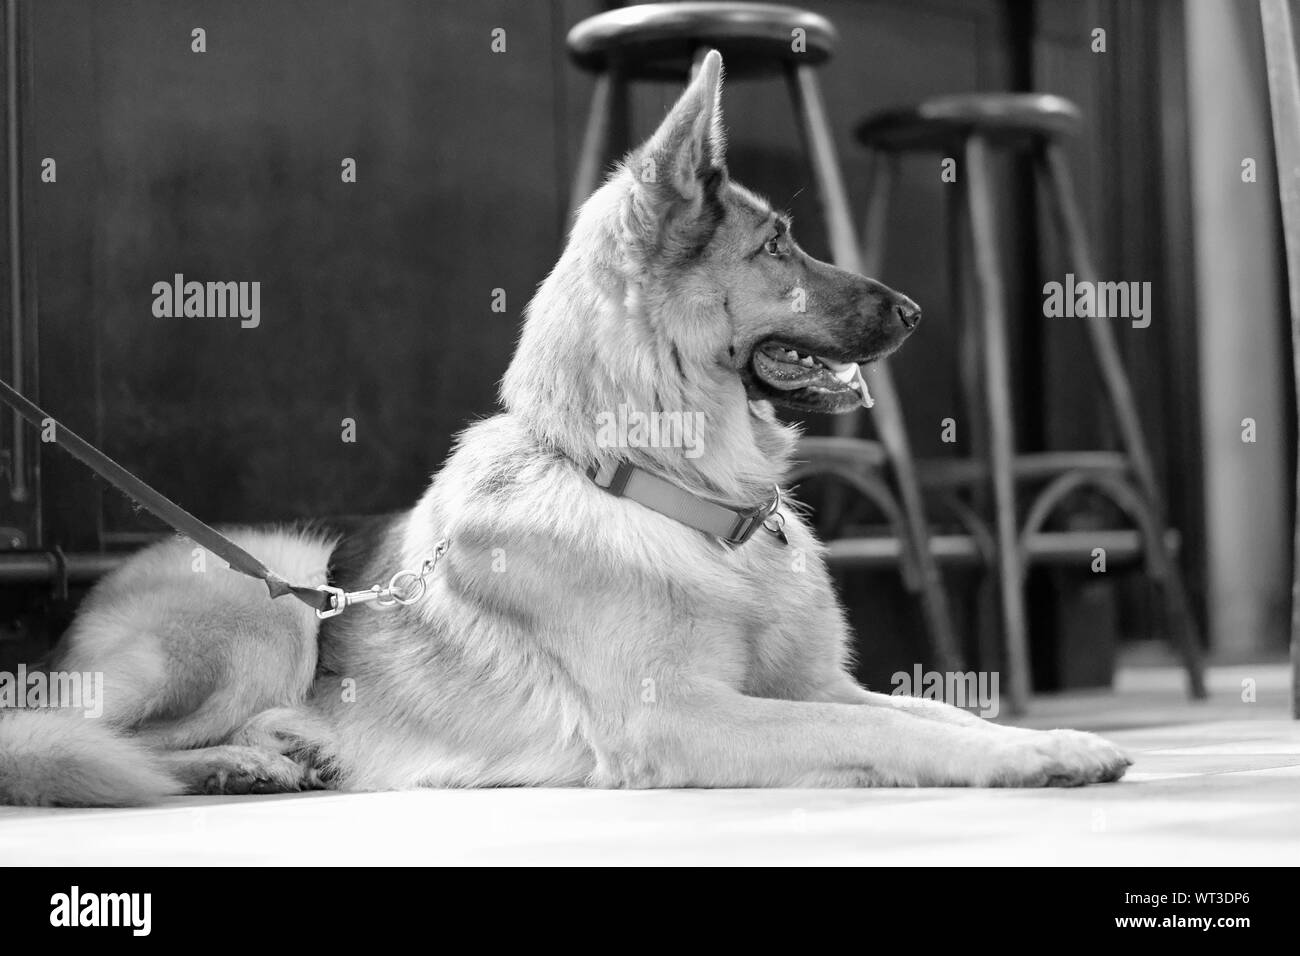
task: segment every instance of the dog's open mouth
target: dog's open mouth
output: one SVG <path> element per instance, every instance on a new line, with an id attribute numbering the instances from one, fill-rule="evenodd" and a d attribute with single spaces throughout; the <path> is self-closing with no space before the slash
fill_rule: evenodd
<path id="1" fill-rule="evenodd" d="M 772 399 L 784 404 L 821 411 L 839 411 L 859 404 L 870 409 L 874 403 L 859 365 L 855 362 L 843 362 L 805 351 L 792 344 L 769 340 L 756 347 L 751 360 L 751 367 L 755 377 Z"/>

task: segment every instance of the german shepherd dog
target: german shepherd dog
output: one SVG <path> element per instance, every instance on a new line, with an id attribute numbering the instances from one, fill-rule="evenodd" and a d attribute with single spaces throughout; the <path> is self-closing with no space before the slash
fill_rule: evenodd
<path id="1" fill-rule="evenodd" d="M 721 57 L 713 51 L 653 137 L 625 161 L 581 209 L 562 256 L 534 299 L 501 391 L 503 412 L 469 427 L 414 509 L 340 541 L 321 533 L 243 530 L 233 539 L 289 580 L 324 580 L 357 590 L 421 565 L 441 538 L 451 543 L 421 600 L 408 606 L 358 607 L 322 623 L 302 604 L 268 600 L 262 585 L 220 565 L 196 572 L 192 542 L 176 538 L 144 550 L 95 587 L 50 662 L 53 669 L 104 674 L 102 720 L 59 708 L 0 715 L 0 799 L 19 804 L 128 805 L 179 792 L 222 793 L 492 786 L 693 787 L 1040 786 L 1116 781 L 1130 762 L 1116 746 L 1088 733 L 1004 728 L 939 702 L 867 692 L 846 673 L 849 634 L 817 541 L 790 498 L 778 496 L 766 527 L 738 545 L 598 485 L 591 475 L 627 463 L 692 499 L 746 510 L 769 500 L 786 473 L 798 433 L 774 417 L 773 407 L 840 413 L 868 401 L 858 367 L 896 350 L 920 319 L 916 304 L 881 284 L 811 258 L 793 241 L 787 220 L 727 175 L 720 109 Z M 701 425 L 695 450 L 602 441 L 596 422 L 620 408 L 692 414 Z"/>

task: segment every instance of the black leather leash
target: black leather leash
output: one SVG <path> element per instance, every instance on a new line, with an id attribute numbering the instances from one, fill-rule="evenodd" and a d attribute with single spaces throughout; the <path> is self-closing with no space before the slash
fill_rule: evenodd
<path id="1" fill-rule="evenodd" d="M 37 428 L 47 431 L 52 425 L 54 442 L 136 503 L 182 534 L 227 562 L 233 570 L 264 582 L 272 599 L 292 595 L 318 612 L 327 614 L 340 612 L 340 590 L 291 584 L 232 541 L 154 489 L 48 414 L 0 378 L 0 397 Z"/>

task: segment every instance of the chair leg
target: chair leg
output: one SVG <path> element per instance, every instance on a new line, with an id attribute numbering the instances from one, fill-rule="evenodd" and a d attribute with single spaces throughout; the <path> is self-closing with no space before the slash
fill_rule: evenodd
<path id="1" fill-rule="evenodd" d="M 1209 695 L 1205 684 L 1203 652 L 1199 640 L 1199 631 L 1186 589 L 1181 571 L 1173 556 L 1166 552 L 1162 555 L 1163 574 L 1159 584 L 1165 604 L 1167 625 L 1177 644 L 1188 677 L 1189 695 L 1195 699 L 1205 699 Z"/>
<path id="2" fill-rule="evenodd" d="M 1110 319 L 1104 317 L 1087 320 L 1086 325 L 1106 392 L 1115 413 L 1123 442 L 1140 489 L 1151 502 L 1159 501 L 1154 466 L 1141 430 L 1140 420 L 1130 385 L 1121 360 Z M 1077 274 L 1077 281 L 1096 281 L 1096 273 L 1084 231 L 1084 220 L 1075 200 L 1072 182 L 1064 154 L 1059 146 L 1048 143 L 1042 152 L 1039 161 L 1055 219 L 1066 244 L 1068 256 Z"/>
<path id="3" fill-rule="evenodd" d="M 983 344 L 980 324 L 976 316 L 965 313 L 971 296 L 971 277 L 974 259 L 971 247 L 967 184 L 964 177 L 947 186 L 949 296 L 950 300 L 949 323 L 954 330 L 959 330 L 958 357 L 960 388 L 965 405 L 962 418 L 957 423 L 968 458 L 985 461 L 988 453 L 987 442 L 988 431 L 982 393 L 983 377 L 981 370 L 983 359 Z M 985 513 L 987 490 L 977 485 L 972 491 L 972 503 L 978 512 Z"/>
<path id="4" fill-rule="evenodd" d="M 946 185 L 946 203 L 948 238 L 949 310 L 948 325 L 959 332 L 958 357 L 960 386 L 964 405 L 960 415 L 954 415 L 959 431 L 959 447 L 964 447 L 967 458 L 988 462 L 988 426 L 985 413 L 980 367 L 983 360 L 983 347 L 979 322 L 968 311 L 973 257 L 970 240 L 967 183 L 963 174 L 955 182 Z M 977 659 L 982 662 L 999 661 L 1003 653 L 998 605 L 998 568 L 991 560 L 983 565 L 975 592 L 969 603 L 968 620 L 972 621 Z M 970 508 L 978 515 L 987 515 L 990 510 L 988 487 L 981 481 L 968 490 Z M 995 556 L 997 550 L 990 548 L 990 559 Z"/>
<path id="5" fill-rule="evenodd" d="M 989 449 L 993 491 L 999 586 L 1005 634 L 1010 707 L 1012 713 L 1023 713 L 1031 693 L 1030 662 L 1023 591 L 1024 572 L 1019 549 L 1013 466 L 1014 444 L 1005 294 L 997 253 L 997 240 L 992 202 L 993 193 L 988 145 L 980 135 L 969 136 L 965 149 L 964 170 L 976 283 L 983 330 L 984 381 L 989 429 Z"/>
<path id="6" fill-rule="evenodd" d="M 884 259 L 890 191 L 896 164 L 895 157 L 885 152 L 873 151 L 869 154 L 867 202 L 863 216 L 859 265 L 862 275 L 880 276 Z M 862 431 L 863 410 L 858 408 L 834 418 L 831 424 L 833 434 L 840 437 L 857 437 Z M 827 489 L 823 505 L 828 521 L 834 523 L 839 521 L 845 509 L 844 489 L 837 486 Z"/>
<path id="7" fill-rule="evenodd" d="M 892 154 L 873 150 L 869 155 L 867 201 L 863 214 L 860 251 L 858 265 L 861 274 L 876 278 L 883 272 L 891 190 L 898 160 Z M 832 427 L 836 436 L 855 437 L 861 432 L 863 412 L 860 408 L 834 418 Z"/>
<path id="8" fill-rule="evenodd" d="M 897 394 L 884 361 L 866 371 L 872 391 L 878 400 L 873 419 L 892 462 L 910 538 L 902 543 L 912 551 L 921 584 L 922 609 L 937 666 L 944 671 L 962 671 L 961 658 L 938 565 L 930 546 L 929 529 L 924 513 L 921 492 Z M 832 257 L 840 267 L 860 273 L 862 269 L 850 214 L 850 207 L 815 69 L 804 64 L 787 67 L 787 80 L 812 169 L 829 235 Z"/>
<path id="9" fill-rule="evenodd" d="M 891 190 L 896 177 L 897 157 L 892 153 L 874 150 L 869 155 L 870 164 L 867 197 L 867 204 L 864 209 L 861 234 L 861 244 L 859 262 L 865 274 L 873 276 L 883 272 L 885 256 L 885 240 L 887 233 Z"/>
<path id="10" fill-rule="evenodd" d="M 1195 616 L 1191 613 L 1176 556 L 1165 548 L 1166 513 L 1148 446 L 1145 440 L 1131 387 L 1123 366 L 1111 323 L 1115 317 L 1096 317 L 1085 320 L 1091 344 L 1137 485 L 1159 531 L 1160 563 L 1164 570 L 1162 585 L 1165 594 L 1169 628 L 1180 649 L 1188 675 L 1190 693 L 1195 698 L 1205 698 L 1203 654 Z M 1039 164 L 1058 226 L 1065 239 L 1071 261 L 1081 281 L 1096 281 L 1096 273 L 1063 150 L 1057 145 L 1049 142 L 1039 156 Z"/>
<path id="11" fill-rule="evenodd" d="M 615 140 L 626 136 L 626 83 L 616 66 L 597 74 L 569 200 L 569 228 L 571 228 L 578 210 L 599 185 L 608 158 L 615 147 Z"/>

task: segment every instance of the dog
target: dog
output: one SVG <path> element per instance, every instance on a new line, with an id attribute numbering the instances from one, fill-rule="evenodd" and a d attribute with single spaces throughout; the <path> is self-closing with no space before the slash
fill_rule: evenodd
<path id="1" fill-rule="evenodd" d="M 360 791 L 423 787 L 571 786 L 649 788 L 1081 785 L 1119 779 L 1130 761 L 1117 747 L 1092 734 L 1002 727 L 940 702 L 868 692 L 846 671 L 850 635 L 816 539 L 794 501 L 780 489 L 798 433 L 775 417 L 774 407 L 835 414 L 871 401 L 859 368 L 898 349 L 921 318 L 915 302 L 881 284 L 811 258 L 793 240 L 788 219 L 728 176 L 720 103 L 722 61 L 714 50 L 649 141 L 629 155 L 581 208 L 561 258 L 533 300 L 501 389 L 502 413 L 469 426 L 415 508 L 343 537 L 312 530 L 236 530 L 231 537 L 286 578 L 362 589 L 424 564 L 443 538 L 449 548 L 410 604 L 364 605 L 320 623 L 309 607 L 278 600 L 181 538 L 146 549 L 95 586 L 52 658 L 52 668 L 105 674 L 103 719 L 52 709 L 0 716 L 0 796 L 17 804 L 131 805 L 178 793 L 279 792 L 321 787 Z M 691 451 L 634 430 L 614 442 L 597 425 L 618 411 L 690 415 L 699 425 Z M 743 535 L 707 527 L 701 516 L 735 515 Z"/>

